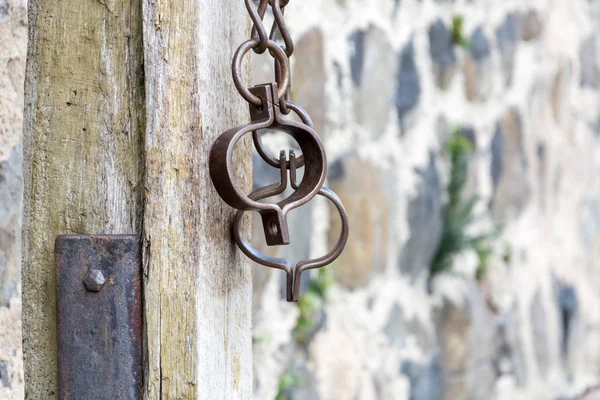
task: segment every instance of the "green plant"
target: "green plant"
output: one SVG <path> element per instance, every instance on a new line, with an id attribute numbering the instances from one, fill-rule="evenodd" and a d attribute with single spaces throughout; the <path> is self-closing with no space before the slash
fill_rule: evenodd
<path id="1" fill-rule="evenodd" d="M 297 306 L 299 310 L 299 313 L 293 333 L 296 340 L 301 342 L 306 341 L 307 338 L 314 325 L 314 319 L 318 309 L 316 296 L 309 292 L 308 292 L 300 296 Z"/>
<path id="2" fill-rule="evenodd" d="M 253 335 L 252 338 L 252 344 L 260 344 L 270 340 L 271 338 L 271 334 L 267 333 L 263 333 L 265 334 L 257 335 Z"/>
<path id="3" fill-rule="evenodd" d="M 310 333 L 313 329 L 315 320 L 320 310 L 322 303 L 327 300 L 328 293 L 333 283 L 333 279 L 330 270 L 322 267 L 311 280 L 308 288 L 305 294 L 301 295 L 297 304 L 299 313 L 294 330 L 294 336 L 297 341 L 303 342 L 307 340 Z"/>
<path id="4" fill-rule="evenodd" d="M 507 264 L 511 264 L 512 263 L 513 255 L 513 249 L 511 245 L 510 244 L 506 244 L 505 247 L 502 257 L 503 261 Z"/>
<path id="5" fill-rule="evenodd" d="M 450 161 L 450 180 L 447 188 L 448 196 L 448 201 L 443 210 L 443 226 L 442 237 L 431 266 L 430 273 L 431 278 L 437 274 L 451 271 L 453 257 L 465 250 L 472 249 L 478 253 L 479 265 L 476 274 L 476 279 L 482 279 L 488 267 L 491 254 L 491 249 L 489 245 L 490 233 L 474 236 L 468 233 L 468 229 L 476 219 L 474 208 L 479 200 L 476 195 L 465 199 L 464 192 L 468 177 L 469 167 L 469 159 L 474 149 L 473 143 L 467 138 L 463 136 L 460 127 L 456 127 L 446 143 L 446 148 Z"/>
<path id="6" fill-rule="evenodd" d="M 452 20 L 452 39 L 454 44 L 463 48 L 470 48 L 470 41 L 465 37 L 464 32 L 464 17 L 460 15 L 455 15 Z"/>
<path id="7" fill-rule="evenodd" d="M 317 270 L 316 275 L 311 280 L 309 284 L 308 292 L 315 294 L 319 298 L 323 300 L 327 300 L 330 288 L 331 288 L 334 282 L 330 269 L 326 268 L 322 268 Z"/>
<path id="8" fill-rule="evenodd" d="M 478 258 L 478 266 L 475 273 L 475 277 L 478 282 L 481 282 L 485 277 L 487 273 L 489 266 L 490 259 L 493 252 L 487 240 L 481 240 L 474 243 L 474 248 L 477 254 Z"/>
<path id="9" fill-rule="evenodd" d="M 297 386 L 300 380 L 296 376 L 295 371 L 291 366 L 280 376 L 278 386 L 278 391 L 275 400 L 291 400 L 289 393 L 293 387 Z"/>

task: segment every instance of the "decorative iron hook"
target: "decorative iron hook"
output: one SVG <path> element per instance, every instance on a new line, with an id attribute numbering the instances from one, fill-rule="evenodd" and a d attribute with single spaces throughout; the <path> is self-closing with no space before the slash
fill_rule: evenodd
<path id="1" fill-rule="evenodd" d="M 260 264 L 285 271 L 287 280 L 286 297 L 288 301 L 298 301 L 302 274 L 306 270 L 322 267 L 330 263 L 340 255 L 347 242 L 349 233 L 348 217 L 340 199 L 334 192 L 323 186 L 326 177 L 327 165 L 325 149 L 306 111 L 291 101 L 291 74 L 289 58 L 294 50 L 294 44 L 284 19 L 284 11 L 290 0 L 257 0 L 245 0 L 246 7 L 253 24 L 251 37 L 239 46 L 232 60 L 232 74 L 235 87 L 250 106 L 251 123 L 231 129 L 223 133 L 214 143 L 209 156 L 210 177 L 215 188 L 225 202 L 238 210 L 235 216 L 233 226 L 234 238 L 241 250 L 250 258 Z M 342 221 L 342 229 L 336 246 L 326 255 L 316 259 L 299 261 L 294 267 L 290 261 L 262 254 L 255 249 L 241 235 L 241 220 L 245 211 L 256 211 L 260 213 L 267 246 L 290 244 L 287 216 L 290 211 L 309 202 L 317 195 L 325 197 L 335 205 Z M 252 133 L 253 141 L 258 153 L 266 163 L 280 170 L 279 182 L 256 190 L 249 195 L 245 194 L 235 177 L 232 158 L 236 143 L 247 133 Z M 258 54 L 266 52 L 274 59 L 275 82 L 248 89 L 243 82 L 244 73 L 242 67 L 243 58 L 251 49 Z M 287 160 L 285 151 L 281 151 L 278 158 L 271 154 L 263 145 L 260 133 L 261 129 L 272 129 L 282 131 L 293 137 L 300 147 L 301 153 L 297 158 L 292 150 Z M 289 181 L 294 193 L 276 203 L 260 202 L 267 198 L 282 194 L 288 186 L 288 169 L 290 174 Z M 263 20 L 269 6 L 275 19 L 269 33 L 264 25 Z M 293 111 L 303 122 L 294 122 L 283 117 Z M 302 181 L 297 181 L 297 169 L 305 167 Z M 283 47 L 276 43 L 277 32 L 281 36 Z"/>
<path id="2" fill-rule="evenodd" d="M 240 210 L 255 210 L 261 213 L 267 244 L 272 245 L 289 244 L 289 232 L 287 224 L 287 214 L 294 209 L 304 205 L 317 195 L 324 182 L 327 168 L 324 147 L 318 135 L 310 126 L 285 119 L 281 115 L 277 106 L 277 83 L 266 84 L 250 89 L 268 106 L 260 108 L 251 106 L 252 123 L 231 129 L 222 134 L 214 143 L 209 158 L 210 174 L 214 185 L 223 200 L 233 207 Z M 294 193 L 285 199 L 277 203 L 261 203 L 244 193 L 235 176 L 232 158 L 235 145 L 245 134 L 267 128 L 271 128 L 283 131 L 291 135 L 299 145 L 305 161 L 305 173 L 302 181 Z M 289 169 L 289 161 L 285 164 Z"/>
<path id="3" fill-rule="evenodd" d="M 315 259 L 299 261 L 294 268 L 291 262 L 286 259 L 269 256 L 257 251 L 242 235 L 242 220 L 245 210 L 239 210 L 235 216 L 233 230 L 236 242 L 244 254 L 257 263 L 272 268 L 283 270 L 286 274 L 286 299 L 290 302 L 297 302 L 300 296 L 301 278 L 304 271 L 323 267 L 334 261 L 342 252 L 347 242 L 349 235 L 349 224 L 346 211 L 339 197 L 332 190 L 322 186 L 318 194 L 330 200 L 336 207 L 341 218 L 342 228 L 338 241 L 332 250 L 324 256 Z M 285 156 L 285 151 L 281 151 L 280 158 L 281 182 L 261 188 L 253 192 L 250 197 L 256 201 L 282 193 L 287 185 L 287 170 Z M 299 186 L 297 179 L 296 160 L 294 152 L 290 150 L 290 186 L 296 190 Z"/>

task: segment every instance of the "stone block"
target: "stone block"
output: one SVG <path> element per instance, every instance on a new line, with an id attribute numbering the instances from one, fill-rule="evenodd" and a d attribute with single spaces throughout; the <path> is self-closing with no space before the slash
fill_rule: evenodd
<path id="1" fill-rule="evenodd" d="M 8 306 L 12 298 L 20 295 L 21 269 L 21 245 L 20 236 L 22 199 L 23 191 L 22 162 L 22 149 L 18 147 L 11 151 L 8 160 L 0 163 L 0 306 Z"/>
<path id="2" fill-rule="evenodd" d="M 501 223 L 505 222 L 509 219 L 517 217 L 527 205 L 531 196 L 531 189 L 528 180 L 528 163 L 526 159 L 523 126 L 520 112 L 514 108 L 507 111 L 497 124 L 496 129 L 491 145 L 492 160 L 491 165 L 491 172 L 493 187 L 493 193 L 491 205 L 494 218 Z"/>
<path id="3" fill-rule="evenodd" d="M 443 190 L 438 173 L 436 163 L 436 156 L 431 152 L 429 162 L 426 168 L 414 170 L 420 177 L 416 197 L 408 204 L 408 220 L 410 232 L 410 237 L 401 252 L 398 264 L 400 272 L 414 281 L 428 272 L 438 247 L 441 237 L 443 225 L 442 208 Z"/>
<path id="4" fill-rule="evenodd" d="M 293 57 L 294 64 L 292 79 L 292 100 L 304 108 L 310 114 L 315 129 L 320 135 L 324 134 L 325 117 L 327 110 L 327 105 L 325 95 L 326 76 L 324 54 L 324 39 L 322 31 L 318 28 L 313 28 L 301 37 L 295 44 L 295 49 Z"/>
<path id="5" fill-rule="evenodd" d="M 439 88 L 444 90 L 449 87 L 455 74 L 457 59 L 454 49 L 455 45 L 452 36 L 451 32 L 441 19 L 437 19 L 430 27 L 428 32 L 429 36 L 430 54 L 433 62 L 435 79 L 436 83 Z"/>
<path id="6" fill-rule="evenodd" d="M 410 382 L 410 393 L 409 400 L 444 400 L 444 373 L 441 358 L 438 351 L 434 350 L 430 352 L 429 360 L 425 363 L 421 363 L 410 360 L 404 361 L 401 366 L 400 372 L 408 377 Z"/>
<path id="7" fill-rule="evenodd" d="M 579 56 L 581 67 L 580 85 L 583 87 L 587 87 L 597 89 L 600 84 L 600 65 L 598 47 L 596 36 L 590 36 L 581 43 L 579 52 Z"/>
<path id="8" fill-rule="evenodd" d="M 421 95 L 421 86 L 419 72 L 415 63 L 415 52 L 413 39 L 401 51 L 398 70 L 396 77 L 396 86 L 395 103 L 402 131 L 404 133 L 407 129 L 407 117 L 409 112 L 415 108 L 419 102 Z"/>
<path id="9" fill-rule="evenodd" d="M 353 82 L 355 86 L 354 95 L 354 112 L 357 122 L 367 131 L 372 139 L 376 139 L 381 136 L 388 122 L 388 117 L 394 101 L 394 84 L 397 67 L 397 61 L 390 43 L 387 38 L 387 34 L 382 30 L 371 25 L 366 31 L 357 31 L 352 34 L 351 41 L 354 46 L 354 52 L 351 58 L 351 73 Z"/>
<path id="10" fill-rule="evenodd" d="M 24 82 L 26 46 L 27 39 L 26 12 L 24 4 L 4 0 L 0 0 L 0 50 L 0 163 L 7 160 L 13 148 L 21 142 L 24 100 L 23 82 Z"/>
<path id="11" fill-rule="evenodd" d="M 496 31 L 496 38 L 502 61 L 502 70 L 505 87 L 509 87 L 512 83 L 514 69 L 515 57 L 519 36 L 520 38 L 520 17 L 515 12 L 507 15 L 504 21 Z"/>
<path id="12" fill-rule="evenodd" d="M 521 33 L 521 39 L 524 41 L 531 41 L 537 39 L 540 35 L 543 29 L 543 23 L 541 18 L 539 14 L 536 10 L 529 10 L 523 18 L 523 21 Z"/>
<path id="13" fill-rule="evenodd" d="M 329 178 L 331 187 L 339 196 L 352 220 L 349 240 L 345 250 L 333 266 L 335 281 L 347 289 L 353 289 L 366 285 L 375 273 L 384 268 L 390 231 L 390 219 L 392 203 L 391 191 L 384 181 L 383 174 L 371 164 L 358 158 L 355 154 L 350 154 L 343 157 L 334 164 Z M 330 249 L 337 242 L 341 224 L 339 216 L 333 211 L 330 227 L 329 242 Z"/>
<path id="14" fill-rule="evenodd" d="M 488 308 L 485 299 L 477 285 L 473 283 L 468 283 L 466 289 L 462 303 L 445 299 L 443 305 L 437 312 L 435 320 L 436 329 L 444 373 L 444 399 L 450 400 L 469 399 L 485 399 L 493 389 L 496 377 L 496 372 L 494 368 L 494 344 L 495 332 L 494 317 Z"/>
<path id="15" fill-rule="evenodd" d="M 24 399 L 24 387 L 23 364 L 21 325 L 21 299 L 13 298 L 10 303 L 9 307 L 0 306 L 0 399 L 7 400 L 13 400 Z"/>
<path id="16" fill-rule="evenodd" d="M 465 96 L 470 101 L 485 101 L 489 96 L 491 89 L 492 76 L 491 75 L 490 48 L 489 42 L 482 28 L 483 27 L 477 27 L 469 39 L 471 44 L 468 55 L 463 64 L 463 73 L 465 77 Z"/>

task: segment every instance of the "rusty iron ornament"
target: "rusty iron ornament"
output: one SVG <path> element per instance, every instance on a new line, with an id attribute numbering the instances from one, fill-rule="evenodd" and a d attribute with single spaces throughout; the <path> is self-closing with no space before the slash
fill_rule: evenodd
<path id="1" fill-rule="evenodd" d="M 283 258 L 272 257 L 261 253 L 255 249 L 251 245 L 241 234 L 241 221 L 245 210 L 240 210 L 236 213 L 234 221 L 234 235 L 236 242 L 245 255 L 257 263 L 273 268 L 283 270 L 286 274 L 286 298 L 288 302 L 298 302 L 300 293 L 301 276 L 304 271 L 325 266 L 334 261 L 342 252 L 347 242 L 349 234 L 349 225 L 346 211 L 339 197 L 331 190 L 322 186 L 318 194 L 330 200 L 336 207 L 342 222 L 342 229 L 338 241 L 332 250 L 324 256 L 310 260 L 299 261 L 293 269 L 291 262 Z M 281 182 L 255 191 L 249 197 L 258 200 L 279 194 L 287 188 L 287 175 L 285 167 L 285 152 L 281 151 L 281 171 L 285 171 L 281 175 Z M 296 189 L 298 185 L 296 178 L 295 154 L 290 150 L 290 161 L 292 165 L 290 172 L 290 179 L 292 188 Z"/>
<path id="2" fill-rule="evenodd" d="M 219 136 L 212 146 L 209 158 L 209 169 L 212 182 L 219 195 L 229 205 L 238 210 L 233 221 L 233 236 L 241 251 L 252 260 L 262 265 L 282 270 L 286 273 L 286 299 L 291 302 L 299 300 L 302 272 L 331 264 L 342 252 L 349 237 L 349 224 L 347 214 L 339 197 L 331 190 L 323 186 L 326 179 L 327 161 L 324 146 L 319 136 L 314 130 L 312 120 L 303 108 L 291 102 L 291 77 L 289 57 L 293 54 L 294 44 L 283 18 L 285 7 L 290 0 L 261 0 L 256 7 L 253 0 L 245 0 L 246 7 L 254 24 L 250 39 L 242 43 L 236 51 L 232 61 L 232 75 L 235 86 L 242 97 L 249 103 L 251 123 L 230 129 Z M 266 255 L 259 252 L 242 236 L 242 218 L 246 211 L 257 211 L 261 216 L 266 243 L 270 246 L 290 244 L 287 216 L 289 212 L 308 203 L 317 196 L 325 197 L 334 205 L 341 218 L 342 227 L 338 241 L 332 250 L 324 256 L 315 259 L 299 261 L 294 266 L 291 261 Z M 258 189 L 247 195 L 236 179 L 232 160 L 235 147 L 239 139 L 252 132 L 253 143 L 260 157 L 269 165 L 280 170 L 279 182 Z M 242 61 L 251 48 L 257 55 L 268 51 L 274 60 L 274 82 L 260 85 L 248 89 L 243 82 Z M 269 129 L 288 133 L 298 144 L 302 154 L 298 157 L 290 150 L 288 160 L 285 151 L 280 152 L 279 157 L 275 157 L 263 146 L 260 130 Z M 275 203 L 261 200 L 282 194 L 288 186 L 288 169 L 290 177 L 289 182 L 293 191 L 291 195 Z M 262 21 L 269 6 L 273 10 L 274 22 L 269 34 Z M 293 111 L 303 122 L 296 122 L 284 117 Z M 298 183 L 296 171 L 304 167 L 303 179 Z M 278 31 L 285 45 L 280 47 L 275 41 Z"/>
<path id="3" fill-rule="evenodd" d="M 310 126 L 292 121 L 283 119 L 278 110 L 273 99 L 277 94 L 277 83 L 258 86 L 252 89 L 268 106 L 261 109 L 253 107 L 252 117 L 253 123 L 231 129 L 222 134 L 214 143 L 209 158 L 210 172 L 213 183 L 219 194 L 227 204 L 239 210 L 254 210 L 259 212 L 262 218 L 267 244 L 271 246 L 276 245 L 289 244 L 289 230 L 287 224 L 287 215 L 290 211 L 307 203 L 316 196 L 323 185 L 326 175 L 326 158 L 324 148 L 317 134 Z M 236 144 L 244 135 L 265 128 L 270 128 L 284 131 L 292 136 L 298 143 L 303 153 L 305 162 L 305 169 L 304 178 L 293 194 L 278 203 L 261 203 L 246 195 L 236 180 L 232 163 L 233 152 Z"/>

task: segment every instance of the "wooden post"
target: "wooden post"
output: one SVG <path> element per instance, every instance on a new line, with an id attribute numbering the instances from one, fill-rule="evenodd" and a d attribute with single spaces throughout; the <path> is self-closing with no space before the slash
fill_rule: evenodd
<path id="1" fill-rule="evenodd" d="M 102 2 L 89 0 L 77 1 L 29 0 L 29 35 L 24 118 L 24 200 L 22 281 L 23 293 L 23 342 L 26 398 L 31 399 L 50 399 L 56 397 L 55 265 L 53 252 L 55 236 L 68 233 L 138 233 L 141 226 L 142 193 L 144 105 L 142 73 L 143 58 L 141 24 L 141 7 L 138 1 L 119 0 Z"/>
<path id="2" fill-rule="evenodd" d="M 146 274 L 146 318 L 148 349 L 147 393 L 151 399 L 251 399 L 251 279 L 249 266 L 232 241 L 231 226 L 233 212 L 218 196 L 209 178 L 208 159 L 210 147 L 219 134 L 232 127 L 248 122 L 248 107 L 237 93 L 232 83 L 230 65 L 235 49 L 249 34 L 250 28 L 242 1 L 188 0 L 146 1 L 144 12 L 144 36 L 147 110 L 146 147 L 146 199 L 144 227 Z M 250 143 L 248 139 L 240 148 L 237 164 L 239 181 L 251 189 L 251 166 Z"/>
<path id="3" fill-rule="evenodd" d="M 85 0 L 79 1 L 29 0 L 29 41 L 25 99 L 24 156 L 25 190 L 23 232 L 23 325 L 26 397 L 30 399 L 56 398 L 55 268 L 52 245 L 57 234 L 71 233 L 139 234 L 144 242 L 145 288 L 145 399 L 251 398 L 251 281 L 248 266 L 232 242 L 230 232 L 232 211 L 221 202 L 210 184 L 207 162 L 209 147 L 221 131 L 247 121 L 247 109 L 230 82 L 229 65 L 235 47 L 250 31 L 242 2 L 217 2 L 209 0 Z M 250 187 L 251 163 L 246 142 L 238 162 L 240 179 Z"/>

